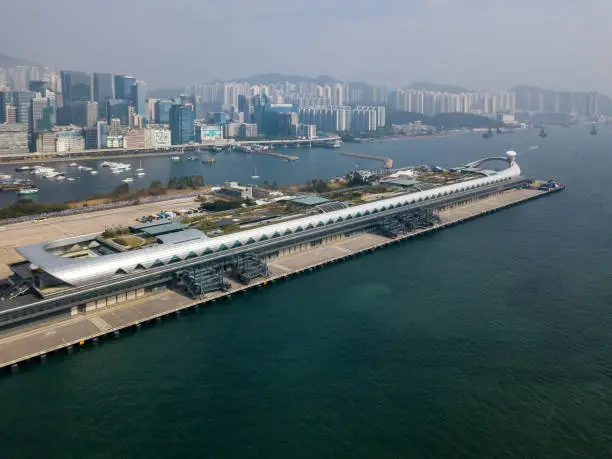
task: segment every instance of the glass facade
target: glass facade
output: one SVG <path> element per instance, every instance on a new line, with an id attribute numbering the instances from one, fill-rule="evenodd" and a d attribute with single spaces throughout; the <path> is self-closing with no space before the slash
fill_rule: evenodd
<path id="1" fill-rule="evenodd" d="M 136 83 L 136 79 L 134 77 L 121 75 L 114 75 L 115 91 L 115 98 L 125 100 L 131 100 L 132 90 L 132 86 Z"/>
<path id="2" fill-rule="evenodd" d="M 120 124 L 126 126 L 129 124 L 129 116 L 128 103 L 124 100 L 110 100 L 106 102 L 106 119 L 109 124 L 111 124 L 111 120 L 115 118 L 120 120 Z"/>
<path id="3" fill-rule="evenodd" d="M 62 95 L 63 101 L 63 105 L 66 106 L 78 101 L 91 101 L 91 76 L 87 73 L 75 71 L 61 71 Z"/>
<path id="4" fill-rule="evenodd" d="M 146 84 L 140 82 L 136 82 L 132 87 L 132 94 L 131 100 L 137 114 L 141 116 L 143 120 L 144 124 L 148 124 L 147 88 Z"/>
<path id="5" fill-rule="evenodd" d="M 170 124 L 170 110 L 173 104 L 171 100 L 158 100 L 155 105 L 155 124 Z"/>
<path id="6" fill-rule="evenodd" d="M 171 141 L 172 145 L 178 145 L 190 143 L 195 141 L 195 131 L 194 127 L 195 117 L 195 111 L 191 105 L 177 105 L 172 105 L 170 112 L 170 119 Z"/>

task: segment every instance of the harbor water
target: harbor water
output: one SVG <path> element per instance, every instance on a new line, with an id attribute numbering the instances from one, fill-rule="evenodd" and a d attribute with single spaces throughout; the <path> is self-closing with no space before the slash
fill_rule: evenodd
<path id="1" fill-rule="evenodd" d="M 609 191 L 612 130 L 602 126 L 598 136 L 590 136 L 588 126 L 549 130 L 549 137 L 540 139 L 536 130 L 485 138 L 472 134 L 436 139 L 345 145 L 344 150 L 392 157 L 398 166 L 422 163 L 452 165 L 514 149 L 525 173 L 537 177 L 558 179 L 567 185 L 566 191 L 279 284 L 83 350 L 51 358 L 1 379 L 0 457 L 95 458 L 180 458 L 184 457 L 261 458 L 608 458 L 612 456 L 612 335 L 610 231 L 612 227 L 612 197 Z M 342 174 L 356 162 L 334 150 L 294 151 L 301 159 L 293 164 L 254 155 L 222 154 L 214 168 L 201 169 L 208 182 L 248 179 L 255 164 L 261 179 L 286 183 Z M 151 179 L 184 174 L 192 168 L 188 161 L 175 164 L 160 157 L 142 161 Z M 83 183 L 60 184 L 75 193 Z"/>

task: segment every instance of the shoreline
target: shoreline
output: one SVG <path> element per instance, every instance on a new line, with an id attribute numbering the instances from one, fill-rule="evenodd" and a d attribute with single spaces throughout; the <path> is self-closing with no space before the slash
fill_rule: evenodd
<path id="1" fill-rule="evenodd" d="M 397 237 L 391 238 L 368 232 L 332 239 L 316 248 L 290 248 L 267 261 L 270 271 L 268 276 L 260 277 L 253 282 L 243 284 L 230 279 L 230 290 L 209 292 L 201 299 L 192 299 L 173 289 L 166 289 L 156 293 L 137 290 L 130 295 L 119 295 L 111 301 L 92 301 L 86 311 L 13 330 L 8 329 L 0 334 L 0 368 L 14 373 L 24 363 L 38 360 L 44 361 L 48 355 L 55 354 L 62 350 L 72 351 L 86 344 L 95 344 L 107 337 L 117 337 L 123 332 L 140 329 L 144 325 L 157 323 L 166 317 L 177 316 L 184 312 L 255 290 L 336 264 L 418 237 L 431 234 L 524 203 L 553 194 L 561 189 L 545 191 L 517 189 L 511 189 L 440 211 L 441 222 L 430 227 L 417 229 Z"/>
<path id="2" fill-rule="evenodd" d="M 55 156 L 47 157 L 36 157 L 25 159 L 8 160 L 4 159 L 0 160 L 0 165 L 24 164 L 37 163 L 43 164 L 53 162 L 69 162 L 84 160 L 109 159 L 114 158 L 118 159 L 123 158 L 145 157 L 168 156 L 179 156 L 184 153 L 180 151 L 167 151 L 169 152 L 147 153 L 133 153 L 121 154 L 99 155 L 79 155 L 71 157 L 59 157 Z"/>

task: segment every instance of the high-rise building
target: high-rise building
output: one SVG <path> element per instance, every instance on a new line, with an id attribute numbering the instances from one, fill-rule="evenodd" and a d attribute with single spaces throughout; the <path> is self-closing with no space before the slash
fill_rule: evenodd
<path id="1" fill-rule="evenodd" d="M 195 130 L 194 126 L 195 118 L 195 114 L 194 107 L 188 104 L 183 105 L 175 104 L 171 107 L 170 114 L 170 121 L 171 139 L 172 145 L 178 145 L 190 143 L 195 141 Z"/>
<path id="2" fill-rule="evenodd" d="M 173 104 L 171 100 L 158 100 L 155 105 L 155 124 L 170 124 L 170 110 Z"/>
<path id="3" fill-rule="evenodd" d="M 98 116 L 98 103 L 93 101 L 89 102 L 83 101 L 72 103 L 71 117 L 72 115 L 72 124 L 77 126 L 91 128 L 95 126 Z"/>
<path id="4" fill-rule="evenodd" d="M 16 117 L 16 123 L 29 123 L 29 117 L 31 102 L 35 95 L 35 93 L 31 92 L 14 92 L 12 96 L 13 96 L 13 105 L 17 108 Z"/>
<path id="5" fill-rule="evenodd" d="M 110 100 L 106 102 L 106 106 L 105 117 L 107 122 L 111 125 L 111 120 L 115 119 L 119 119 L 121 125 L 127 126 L 129 123 L 129 115 L 128 104 L 125 100 L 118 99 L 114 100 Z"/>
<path id="6" fill-rule="evenodd" d="M 2 124 L 6 123 L 7 119 L 6 118 L 6 110 L 8 103 L 8 93 L 6 92 L 0 92 L 0 124 Z"/>
<path id="7" fill-rule="evenodd" d="M 127 101 L 131 100 L 132 92 L 132 87 L 136 82 L 136 78 L 130 76 L 120 75 L 115 75 L 114 79 L 115 99 L 122 99 Z"/>
<path id="8" fill-rule="evenodd" d="M 97 134 L 97 148 L 99 149 L 106 148 L 107 146 L 108 128 L 108 124 L 104 121 L 98 121 L 96 126 Z"/>
<path id="9" fill-rule="evenodd" d="M 148 124 L 147 92 L 147 86 L 144 82 L 138 81 L 132 85 L 131 92 L 131 96 L 132 104 L 135 108 L 135 112 L 141 117 L 143 126 L 144 125 Z"/>
<path id="10" fill-rule="evenodd" d="M 82 101 L 86 102 L 91 100 L 91 76 L 85 72 L 75 71 L 61 71 L 62 98 L 64 106 L 68 106 L 75 102 Z"/>
<path id="11" fill-rule="evenodd" d="M 17 122 L 17 108 L 13 105 L 7 105 L 6 110 L 6 124 L 16 124 Z"/>
<path id="12" fill-rule="evenodd" d="M 98 102 L 99 107 L 105 107 L 106 101 L 114 99 L 113 80 L 113 75 L 106 73 L 93 73 L 93 100 Z"/>
<path id="13" fill-rule="evenodd" d="M 33 80 L 28 82 L 28 91 L 38 93 L 41 97 L 45 97 L 47 92 L 48 82 L 44 80 Z"/>

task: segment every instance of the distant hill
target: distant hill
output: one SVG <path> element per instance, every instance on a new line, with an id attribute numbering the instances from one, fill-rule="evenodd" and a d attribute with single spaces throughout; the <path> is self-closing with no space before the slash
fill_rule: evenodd
<path id="1" fill-rule="evenodd" d="M 247 78 L 235 80 L 239 82 L 243 80 L 253 84 L 281 84 L 288 81 L 293 82 L 311 82 L 322 85 L 336 83 L 341 81 L 326 75 L 322 75 L 314 78 L 302 75 L 289 75 L 277 73 L 267 73 L 265 74 L 255 75 Z"/>
<path id="2" fill-rule="evenodd" d="M 19 66 L 30 66 L 41 67 L 41 65 L 37 64 L 21 59 L 5 55 L 0 53 L 0 68 L 9 68 Z"/>
<path id="3" fill-rule="evenodd" d="M 463 87 L 452 85 L 432 83 L 430 82 L 414 82 L 408 86 L 413 89 L 434 91 L 454 93 L 469 92 L 475 92 L 471 90 Z"/>

